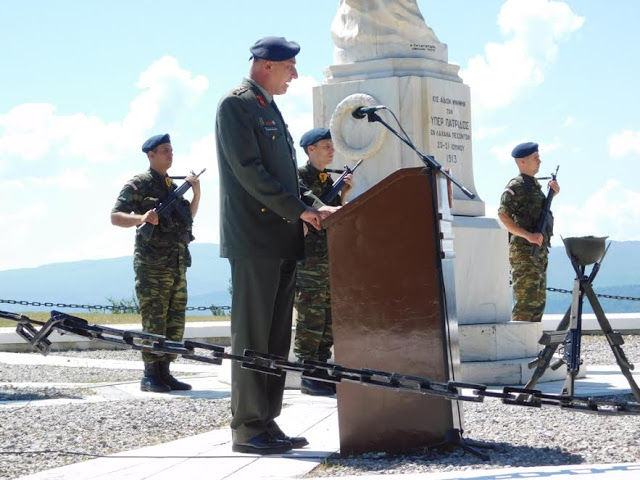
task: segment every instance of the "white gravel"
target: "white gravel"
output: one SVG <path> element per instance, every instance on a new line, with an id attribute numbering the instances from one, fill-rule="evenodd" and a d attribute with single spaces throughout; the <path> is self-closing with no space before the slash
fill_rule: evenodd
<path id="1" fill-rule="evenodd" d="M 488 463 L 457 448 L 451 451 L 425 450 L 403 455 L 376 453 L 348 457 L 332 456 L 308 476 L 339 476 L 377 473 L 382 474 L 446 471 L 523 466 L 560 465 L 566 464 L 640 462 L 640 416 L 597 416 L 551 408 L 536 409 L 504 405 L 496 400 L 487 399 L 484 403 L 464 403 L 465 438 L 486 443 L 493 448 L 484 451 L 492 458 Z M 6 480 L 86 459 L 164 442 L 226 426 L 230 420 L 229 401 L 185 398 L 166 400 L 156 396 L 143 400 L 67 404 L 54 407 L 46 407 L 29 404 L 21 408 L 0 408 L 0 480 Z M 0 401 L 8 402 L 52 398 L 86 398 L 94 393 L 85 383 L 139 380 L 140 371 L 122 370 L 0 364 L 0 397 Z M 582 355 L 588 364 L 614 364 L 615 360 L 604 337 L 584 335 Z M 139 360 L 140 352 L 96 350 L 50 353 L 56 355 L 117 360 Z M 625 336 L 624 350 L 631 362 L 640 363 L 640 336 Z M 74 388 L 52 388 L 51 384 L 60 382 L 85 384 Z M 21 382 L 30 382 L 30 387 L 18 388 Z M 623 399 L 633 401 L 628 394 Z"/>

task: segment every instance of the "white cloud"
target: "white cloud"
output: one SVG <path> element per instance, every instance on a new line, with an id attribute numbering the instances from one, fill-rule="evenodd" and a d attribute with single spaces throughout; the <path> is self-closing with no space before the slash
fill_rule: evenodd
<path id="1" fill-rule="evenodd" d="M 145 169 L 148 164 L 139 149 L 144 138 L 159 131 L 169 131 L 168 126 L 180 121 L 180 114 L 187 111 L 209 87 L 207 79 L 182 69 L 172 57 L 162 57 L 140 75 L 137 85 L 141 89 L 119 121 L 108 123 L 99 117 L 80 113 L 59 116 L 55 105 L 34 103 L 19 105 L 0 115 L 0 188 L 0 224 L 3 228 L 2 246 L 12 255 L 0 255 L 0 269 L 31 267 L 52 262 L 131 255 L 133 247 L 133 229 L 122 229 L 110 225 L 109 213 L 123 184 L 136 173 Z M 177 143 L 176 150 L 188 152 L 182 156 L 176 155 L 176 175 L 207 167 L 201 210 L 205 215 L 203 225 L 207 225 L 217 217 L 217 173 L 213 135 L 208 135 L 190 144 Z M 213 241 L 217 236 L 217 219 L 206 236 Z M 140 162 L 131 162 L 132 157 Z"/>
<path id="2" fill-rule="evenodd" d="M 172 57 L 164 57 L 152 63 L 141 75 L 137 85 L 142 90 L 131 102 L 129 111 L 121 122 L 108 123 L 97 117 L 79 113 L 68 115 L 57 115 L 55 105 L 33 103 L 16 106 L 5 114 L 0 114 L 0 164 L 2 170 L 8 170 L 10 166 L 18 166 L 17 162 L 10 164 L 11 158 L 35 162 L 40 161 L 49 172 L 57 167 L 56 162 L 50 162 L 49 157 L 64 159 L 67 163 L 75 159 L 80 163 L 91 162 L 95 163 L 116 161 L 129 152 L 138 151 L 141 140 L 149 130 L 169 131 L 181 113 L 198 99 L 208 89 L 208 80 L 202 76 L 196 76 L 180 67 L 176 59 Z"/>
<path id="3" fill-rule="evenodd" d="M 471 86 L 473 92 L 474 108 L 484 109 L 505 107 L 515 99 L 523 89 L 534 87 L 543 82 L 545 72 L 556 57 L 558 44 L 583 25 L 585 19 L 574 14 L 566 3 L 546 0 L 507 0 L 503 5 L 497 18 L 501 33 L 507 38 L 503 43 L 487 43 L 484 54 L 470 59 L 467 68 L 460 72 L 461 77 Z"/>
<path id="4" fill-rule="evenodd" d="M 633 240 L 640 240 L 640 192 L 624 188 L 619 180 L 609 179 L 602 188 L 589 198 L 580 206 L 571 206 L 560 204 L 554 208 L 555 226 L 555 231 L 565 237 L 590 235 L 599 236 L 607 236 L 616 241 Z M 556 237 L 554 243 L 559 242 L 559 236 Z M 618 208 L 623 204 L 625 208 Z"/>
<path id="5" fill-rule="evenodd" d="M 640 131 L 626 130 L 618 134 L 611 135 L 608 140 L 609 146 L 609 154 L 613 157 L 622 157 L 631 154 L 640 154 Z"/>

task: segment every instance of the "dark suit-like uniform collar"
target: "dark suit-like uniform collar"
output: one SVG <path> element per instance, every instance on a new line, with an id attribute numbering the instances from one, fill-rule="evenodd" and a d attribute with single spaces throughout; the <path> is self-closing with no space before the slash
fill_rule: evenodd
<path id="1" fill-rule="evenodd" d="M 262 95 L 263 95 L 265 99 L 267 104 L 271 103 L 273 100 L 273 96 L 266 91 L 262 86 L 252 79 L 247 77 L 248 78 L 244 78 L 244 82 L 248 84 L 253 87 L 257 88 Z"/>

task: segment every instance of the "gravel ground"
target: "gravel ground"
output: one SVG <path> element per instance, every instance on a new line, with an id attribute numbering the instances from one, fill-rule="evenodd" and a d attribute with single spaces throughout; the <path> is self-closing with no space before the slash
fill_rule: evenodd
<path id="1" fill-rule="evenodd" d="M 403 455 L 373 453 L 357 456 L 332 456 L 308 476 L 334 476 L 448 471 L 521 466 L 558 465 L 585 463 L 640 462 L 640 416 L 596 416 L 550 408 L 534 409 L 504 405 L 496 400 L 489 399 L 482 404 L 464 402 L 465 438 L 485 443 L 493 448 L 484 451 L 492 458 L 486 462 L 459 449 L 418 451 Z M 229 400 L 181 399 L 166 400 L 155 397 L 148 400 L 116 401 L 62 405 L 54 408 L 30 405 L 20 408 L 0 409 L 0 480 L 6 480 L 86 459 L 164 442 L 229 425 Z M 0 382 L 43 382 L 43 387 L 16 388 L 10 385 L 0 386 L 0 401 L 51 398 L 85 398 L 93 392 L 86 388 L 53 388 L 46 383 L 59 382 L 79 383 L 138 380 L 141 374 L 137 371 L 57 367 L 0 365 Z M 614 364 L 615 360 L 604 337 L 584 335 L 582 343 L 582 354 L 587 364 Z M 54 355 L 139 361 L 139 352 L 95 350 L 50 353 Z M 624 350 L 631 362 L 640 363 L 640 336 L 625 336 Z M 618 398 L 632 402 L 633 397 L 626 395 Z M 46 454 L 28 453 L 50 451 Z"/>
<path id="2" fill-rule="evenodd" d="M 467 470 L 589 463 L 623 463 L 640 461 L 640 416 L 602 416 L 563 411 L 556 407 L 529 408 L 506 405 L 496 400 L 488 399 L 482 403 L 462 402 L 464 415 L 464 438 L 488 445 L 490 449 L 478 449 L 491 457 L 489 462 L 485 461 L 460 449 L 418 451 L 408 455 L 389 455 L 380 452 L 354 456 L 332 456 L 307 476 L 335 476 L 432 472 L 445 472 Z M 588 365 L 615 365 L 615 359 L 604 335 L 583 335 L 582 340 L 582 357 Z M 640 365 L 640 336 L 624 336 L 623 350 L 630 361 Z M 636 401 L 631 394 L 608 398 L 617 400 Z"/>

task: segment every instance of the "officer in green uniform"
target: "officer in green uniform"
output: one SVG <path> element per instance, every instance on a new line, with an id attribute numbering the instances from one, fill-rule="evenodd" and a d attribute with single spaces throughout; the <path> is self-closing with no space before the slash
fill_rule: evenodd
<path id="1" fill-rule="evenodd" d="M 166 336 L 168 340 L 181 341 L 184 333 L 187 298 L 186 268 L 192 263 L 187 244 L 192 240 L 192 223 L 198 209 L 200 198 L 200 184 L 197 176 L 191 175 L 185 178 L 193 187 L 193 200 L 180 199 L 170 215 L 159 217 L 154 208 L 169 196 L 177 187 L 166 173 L 173 163 L 173 152 L 168 133 L 151 137 L 143 144 L 142 151 L 147 155 L 150 165 L 149 170 L 132 178 L 122 189 L 111 213 L 111 224 L 125 228 L 149 223 L 156 226 L 149 241 L 144 240 L 140 234 L 136 235 L 134 253 L 135 286 L 141 314 L 143 331 Z M 169 365 L 176 355 L 162 354 L 142 353 L 144 364 L 144 376 L 141 382 L 141 391 L 168 392 L 172 390 L 190 390 L 191 386 L 176 379 L 171 375 Z"/>
<path id="2" fill-rule="evenodd" d="M 537 143 L 528 142 L 517 145 L 511 153 L 521 174 L 508 183 L 502 195 L 498 212 L 498 216 L 510 234 L 509 257 L 512 273 L 512 287 L 514 304 L 510 320 L 519 321 L 540 322 L 545 309 L 546 299 L 546 273 L 548 261 L 548 250 L 554 222 L 549 221 L 547 231 L 540 233 L 536 232 L 541 215 L 545 197 L 540 185 L 534 176 L 539 170 L 541 163 Z M 560 190 L 558 183 L 553 179 L 548 185 L 556 196 Z M 535 258 L 530 254 L 534 245 L 540 246 L 539 253 Z"/>
<path id="3" fill-rule="evenodd" d="M 307 230 L 304 242 L 304 259 L 298 263 L 295 306 L 298 314 L 296 327 L 294 352 L 299 359 L 325 362 L 330 358 L 333 341 L 329 276 L 329 263 L 326 230 Z M 308 156 L 308 162 L 298 170 L 300 184 L 308 189 L 306 195 L 321 199 L 333 188 L 333 181 L 326 167 L 333 161 L 334 151 L 330 130 L 325 128 L 315 128 L 305 133 L 300 140 L 300 145 Z M 321 396 L 335 394 L 334 384 L 308 379 L 301 379 L 301 391 L 305 394 Z M 351 174 L 345 177 L 345 182 L 340 194 L 328 203 L 329 206 L 338 207 L 346 202 L 347 195 L 353 189 L 353 178 Z"/>
<path id="4" fill-rule="evenodd" d="M 300 49 L 298 44 L 279 37 L 265 37 L 251 46 L 252 62 L 249 75 L 240 86 L 221 99 L 216 116 L 216 139 L 220 185 L 220 222 L 221 256 L 230 260 L 232 279 L 231 341 L 233 354 L 242 355 L 245 349 L 286 357 L 289 352 L 297 260 L 303 256 L 303 219 L 318 230 L 326 213 L 309 206 L 301 199 L 298 181 L 294 144 L 280 111 L 273 100 L 274 95 L 286 94 L 289 82 L 298 77 L 295 57 Z M 261 454 L 281 453 L 308 444 L 304 437 L 288 437 L 275 422 L 281 411 L 285 378 L 242 369 L 237 361 L 232 366 L 232 438 L 234 451 Z"/>

